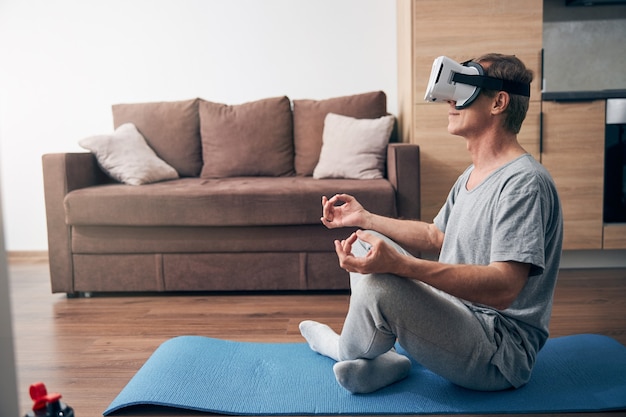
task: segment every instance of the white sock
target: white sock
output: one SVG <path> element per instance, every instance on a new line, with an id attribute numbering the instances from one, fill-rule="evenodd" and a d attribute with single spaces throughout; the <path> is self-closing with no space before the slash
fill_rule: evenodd
<path id="1" fill-rule="evenodd" d="M 337 361 L 339 360 L 338 349 L 339 339 L 339 335 L 327 325 L 313 321 L 307 320 L 300 323 L 299 328 L 302 335 L 306 340 L 312 350 L 318 353 Z"/>
<path id="2" fill-rule="evenodd" d="M 410 359 L 405 356 L 399 354 L 393 350 L 391 350 L 373 359 L 360 359 L 337 362 L 333 368 L 338 383 L 353 394 L 360 394 L 369 393 L 375 391 L 405 378 L 409 374 L 411 367 Z"/>

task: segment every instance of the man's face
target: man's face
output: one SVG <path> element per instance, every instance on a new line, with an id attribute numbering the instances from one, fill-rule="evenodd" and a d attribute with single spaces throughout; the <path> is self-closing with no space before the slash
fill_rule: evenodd
<path id="1" fill-rule="evenodd" d="M 458 110 L 455 108 L 456 102 L 452 101 L 448 102 L 449 106 L 448 113 L 448 132 L 451 134 L 461 136 L 468 139 L 479 135 L 492 123 L 490 110 L 492 102 L 492 99 L 484 94 L 480 94 L 472 104 L 464 109 Z"/>

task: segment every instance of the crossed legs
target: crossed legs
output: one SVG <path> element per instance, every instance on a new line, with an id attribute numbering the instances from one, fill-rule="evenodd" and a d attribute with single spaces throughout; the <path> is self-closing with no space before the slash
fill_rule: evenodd
<path id="1" fill-rule="evenodd" d="M 300 324 L 300 331 L 313 350 L 337 361 L 333 368 L 337 381 L 350 392 L 357 393 L 372 392 L 407 377 L 411 367 L 410 360 L 392 349 L 397 340 L 409 354 L 424 366 L 457 384 L 470 388 L 484 390 L 508 389 L 510 385 L 490 361 L 497 348 L 493 338 L 469 309 L 459 300 L 422 283 L 388 274 L 363 275 L 351 273 L 351 286 L 352 292 L 349 310 L 340 336 L 326 325 L 312 321 L 305 321 Z M 359 240 L 352 249 L 356 256 L 363 256 L 367 250 L 367 245 Z M 407 252 L 389 240 L 400 251 Z"/>

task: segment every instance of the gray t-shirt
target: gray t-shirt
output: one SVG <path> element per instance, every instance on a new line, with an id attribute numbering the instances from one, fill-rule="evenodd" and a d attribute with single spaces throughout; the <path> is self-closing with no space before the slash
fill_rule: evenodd
<path id="1" fill-rule="evenodd" d="M 548 329 L 562 246 L 562 217 L 559 199 L 553 180 L 547 170 L 530 155 L 525 154 L 498 169 L 472 190 L 468 191 L 466 185 L 474 166 L 469 167 L 457 180 L 444 205 L 434 220 L 435 224 L 445 235 L 439 261 L 443 263 L 485 265 L 498 261 L 514 261 L 531 264 L 530 274 L 527 284 L 510 307 L 500 311 L 487 306 L 465 302 L 481 322 L 498 347 L 492 361 L 514 387 L 518 387 L 526 383 L 530 377 L 537 353 L 548 337 Z"/>

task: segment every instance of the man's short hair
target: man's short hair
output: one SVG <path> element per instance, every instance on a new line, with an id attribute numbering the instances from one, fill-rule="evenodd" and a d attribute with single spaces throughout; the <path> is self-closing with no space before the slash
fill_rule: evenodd
<path id="1" fill-rule="evenodd" d="M 488 53 L 473 61 L 480 63 L 487 63 L 491 64 L 485 70 L 485 75 L 496 78 L 515 81 L 530 84 L 533 79 L 533 72 L 525 66 L 521 60 L 512 55 L 506 55 L 494 53 Z M 517 134 L 520 130 L 527 113 L 529 106 L 529 97 L 514 94 L 510 94 L 510 102 L 506 114 L 504 125 L 505 129 Z M 496 91 L 483 89 L 482 92 L 490 97 L 495 96 Z"/>

